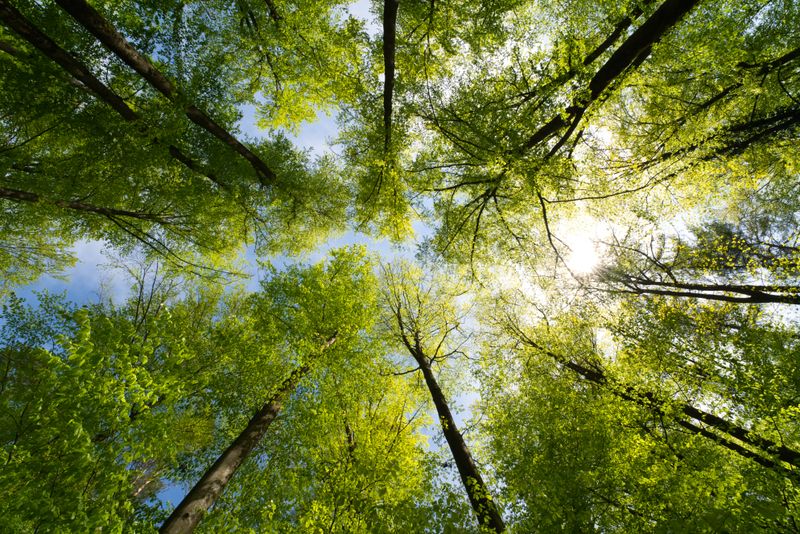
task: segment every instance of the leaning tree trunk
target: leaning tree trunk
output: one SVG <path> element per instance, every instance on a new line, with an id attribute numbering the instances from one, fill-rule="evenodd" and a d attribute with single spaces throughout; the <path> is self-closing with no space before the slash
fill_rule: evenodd
<path id="1" fill-rule="evenodd" d="M 148 83 L 171 101 L 180 102 L 181 96 L 177 87 L 164 76 L 156 66 L 134 48 L 117 29 L 95 9 L 83 0 L 55 0 L 59 5 L 103 44 L 109 50 L 143 77 Z M 187 102 L 184 107 L 187 118 L 219 139 L 250 163 L 263 186 L 271 185 L 275 182 L 276 176 L 272 169 L 259 157 L 243 144 L 232 134 L 193 104 Z"/>
<path id="2" fill-rule="evenodd" d="M 224 452 L 219 457 L 178 505 L 167 520 L 161 526 L 159 532 L 163 534 L 191 533 L 207 511 L 217 500 L 236 471 L 249 455 L 262 438 L 280 411 L 284 402 L 296 388 L 299 382 L 311 369 L 311 360 L 304 365 L 294 370 L 274 394 L 251 419 L 246 427 Z M 337 336 L 333 336 L 322 347 L 323 352 L 335 342 Z"/>
<path id="3" fill-rule="evenodd" d="M 556 115 L 531 135 L 521 148 L 521 152 L 524 153 L 546 141 L 549 137 L 570 126 L 568 134 L 573 131 L 591 103 L 599 100 L 604 91 L 615 82 L 630 68 L 637 66 L 649 56 L 653 46 L 689 12 L 698 4 L 700 0 L 667 0 L 621 44 L 598 70 L 587 85 L 588 92 L 575 101 L 562 113 Z M 558 147 L 566 140 L 567 134 L 557 143 Z"/>
<path id="4" fill-rule="evenodd" d="M 776 459 L 791 465 L 796 468 L 800 468 L 800 452 L 757 435 L 748 430 L 720 417 L 697 408 L 686 402 L 676 402 L 673 406 L 677 407 L 683 414 L 701 422 L 717 432 L 713 432 L 679 417 L 672 417 L 675 423 L 697 434 L 701 435 L 742 456 L 770 468 L 776 469 L 792 479 L 797 479 L 796 472 L 781 465 Z M 667 414 L 670 401 L 661 400 L 653 393 L 614 382 L 601 370 L 587 367 L 546 349 L 516 329 L 523 342 L 548 356 L 585 379 L 599 385 L 608 387 L 611 393 L 625 400 L 630 401 L 661 415 Z M 752 447 L 759 452 L 754 452 L 728 439 L 724 435 L 730 436 Z"/>
<path id="5" fill-rule="evenodd" d="M 778 303 L 800 305 L 799 286 L 785 285 L 708 284 L 684 282 L 667 282 L 626 277 L 624 275 L 610 281 L 624 285 L 627 289 L 616 290 L 620 292 L 641 295 L 646 294 L 673 297 L 682 297 L 747 304 Z"/>
<path id="6" fill-rule="evenodd" d="M 0 19 L 6 26 L 35 47 L 43 54 L 58 65 L 70 75 L 75 84 L 91 92 L 115 111 L 127 122 L 135 122 L 140 119 L 139 115 L 117 94 L 92 74 L 88 68 L 37 28 L 20 12 L 6 0 L 0 0 Z M 220 182 L 215 175 L 193 160 L 174 145 L 168 145 L 169 155 L 183 164 L 191 170 L 203 175 L 222 188 L 227 189 L 226 184 Z M 21 53 L 8 43 L 0 43 L 0 50 L 20 58 Z M 143 125 L 139 128 L 141 133 L 147 133 L 147 127 Z M 154 141 L 159 142 L 156 137 Z"/>
<path id="7" fill-rule="evenodd" d="M 470 452 L 455 422 L 445 397 L 438 384 L 431 369 L 430 364 L 423 354 L 419 353 L 414 356 L 422 371 L 433 401 L 436 407 L 441 426 L 469 498 L 470 503 L 478 518 L 480 525 L 498 533 L 502 532 L 506 529 L 503 520 L 474 462 Z"/>
<path id="8" fill-rule="evenodd" d="M 6 0 L 0 0 L 0 19 L 6 26 L 35 47 L 46 56 L 59 65 L 73 77 L 98 96 L 122 116 L 125 120 L 132 121 L 137 119 L 136 113 L 124 102 L 122 98 L 97 79 L 87 68 L 38 29 L 13 6 Z"/>

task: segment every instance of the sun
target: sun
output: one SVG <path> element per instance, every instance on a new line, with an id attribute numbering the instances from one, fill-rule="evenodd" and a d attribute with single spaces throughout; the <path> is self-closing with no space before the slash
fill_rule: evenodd
<path id="1" fill-rule="evenodd" d="M 570 249 L 569 254 L 565 257 L 565 262 L 569 268 L 573 273 L 585 275 L 591 273 L 598 264 L 600 260 L 596 244 L 590 236 L 584 234 L 570 237 L 566 240 Z"/>
<path id="2" fill-rule="evenodd" d="M 599 244 L 603 230 L 603 226 L 596 218 L 586 215 L 582 215 L 564 222 L 558 230 L 558 236 L 565 250 L 562 254 L 564 261 L 571 272 L 577 275 L 588 275 L 600 264 L 600 255 Z"/>

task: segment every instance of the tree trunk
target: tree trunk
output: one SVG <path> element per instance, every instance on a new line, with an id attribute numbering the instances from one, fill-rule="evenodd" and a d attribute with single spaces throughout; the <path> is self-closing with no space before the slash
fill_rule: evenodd
<path id="1" fill-rule="evenodd" d="M 280 23 L 282 18 L 275 5 L 272 0 L 264 0 L 267 7 L 269 16 L 276 24 Z"/>
<path id="2" fill-rule="evenodd" d="M 5 199 L 17 202 L 22 202 L 35 203 L 44 202 L 61 208 L 110 217 L 121 217 L 147 221 L 163 225 L 171 225 L 170 216 L 159 215 L 146 212 L 138 212 L 120 209 L 98 206 L 79 201 L 45 200 L 39 194 L 15 189 L 0 187 L 0 199 Z"/>
<path id="3" fill-rule="evenodd" d="M 652 45 L 656 43 L 701 0 L 666 0 L 641 26 L 628 37 L 594 75 L 588 85 L 589 93 L 583 100 L 574 101 L 566 111 L 568 119 L 564 119 L 561 114 L 557 115 L 533 133 L 523 146 L 522 152 L 530 150 L 570 124 L 573 130 L 590 104 L 598 99 L 604 91 L 629 67 L 639 65 L 649 55 Z M 603 43 L 599 48 L 607 47 L 611 43 Z M 558 145 L 562 144 L 567 139 L 562 139 Z M 586 60 L 593 59 L 591 53 Z"/>
<path id="4" fill-rule="evenodd" d="M 638 18 L 642 13 L 640 6 L 635 6 L 629 15 L 618 22 L 611 34 L 589 54 L 584 58 L 583 65 L 588 66 L 604 53 L 607 49 L 611 47 L 617 40 L 632 24 L 634 19 Z M 654 0 L 646 0 L 641 4 L 645 5 L 650 3 Z"/>
<path id="5" fill-rule="evenodd" d="M 134 122 L 139 120 L 139 115 L 125 103 L 123 99 L 93 75 L 88 68 L 40 31 L 17 10 L 5 0 L 0 0 L 0 19 L 12 30 L 39 50 L 47 57 L 59 65 L 72 76 L 73 83 L 89 90 L 118 113 L 125 121 Z M 174 145 L 168 145 L 169 155 L 186 166 L 191 170 L 206 177 L 224 189 L 228 189 L 226 185 L 220 182 L 213 173 L 203 169 L 201 165 L 193 160 Z M 4 44 L 0 49 L 18 57 L 22 54 L 10 44 Z M 147 129 L 142 127 L 140 132 L 146 135 Z"/>
<path id="6" fill-rule="evenodd" d="M 773 303 L 800 304 L 800 287 L 794 286 L 763 286 L 728 284 L 708 284 L 673 282 L 665 282 L 617 277 L 611 280 L 630 288 L 623 290 L 618 290 L 624 293 L 639 294 L 646 294 L 677 297 L 684 297 L 727 302 L 750 304 Z M 732 293 L 735 295 L 715 293 L 716 292 Z"/>
<path id="7" fill-rule="evenodd" d="M 759 449 L 764 453 L 777 456 L 780 460 L 800 468 L 800 453 L 782 445 L 753 434 L 749 431 L 717 416 L 694 407 L 688 403 L 676 403 L 682 413 L 707 425 L 721 432 Z M 641 392 L 630 386 L 617 385 L 612 391 L 617 396 L 655 410 L 662 415 L 669 402 L 658 399 L 652 392 Z M 611 384 L 604 373 L 590 369 L 568 360 L 557 360 L 562 364 L 594 383 L 604 385 Z M 685 426 L 680 419 L 675 419 L 681 426 Z"/>
<path id="8" fill-rule="evenodd" d="M 470 503 L 478 518 L 480 525 L 498 533 L 502 532 L 506 529 L 503 520 L 473 460 L 469 450 L 457 426 L 449 409 L 446 399 L 433 374 L 430 365 L 424 355 L 417 351 L 416 359 L 423 373 L 428 388 L 436 408 L 441 426 L 469 498 Z"/>
<path id="9" fill-rule="evenodd" d="M 717 431 L 732 437 L 757 449 L 762 453 L 769 455 L 800 469 L 800 452 L 761 437 L 720 417 L 699 409 L 688 403 L 677 402 L 676 405 L 682 413 L 707 425 Z M 664 415 L 670 402 L 659 399 L 651 392 L 644 392 L 632 387 L 613 383 L 602 371 L 584 366 L 546 349 L 517 330 L 523 336 L 523 342 L 548 356 L 593 383 L 610 387 L 610 391 L 616 396 L 650 409 L 659 414 Z M 797 476 L 773 460 L 762 456 L 703 428 L 679 418 L 674 418 L 677 424 L 694 432 L 717 442 L 729 449 L 764 466 L 780 469 L 793 477 Z"/>
<path id="10" fill-rule="evenodd" d="M 798 480 L 798 476 L 797 472 L 788 470 L 774 461 L 758 454 L 748 449 L 709 430 L 682 419 L 675 419 L 677 424 L 693 433 L 700 435 L 741 456 L 749 459 L 765 467 L 778 470 L 788 477 L 796 481 Z"/>
<path id="11" fill-rule="evenodd" d="M 280 411 L 284 402 L 296 388 L 300 380 L 311 370 L 311 358 L 306 364 L 294 370 L 274 394 L 251 419 L 246 427 L 224 452 L 219 457 L 178 505 L 166 521 L 161 525 L 159 532 L 163 534 L 191 533 L 207 511 L 217 500 L 236 471 L 249 455 L 262 438 Z M 321 347 L 322 352 L 332 345 L 336 340 L 335 334 Z"/>
<path id="12" fill-rule="evenodd" d="M 399 0 L 384 0 L 383 23 L 383 45 L 384 67 L 384 84 L 383 103 L 384 111 L 383 115 L 384 127 L 384 151 L 389 151 L 391 139 L 393 93 L 395 78 L 396 21 L 399 4 Z"/>
<path id="13" fill-rule="evenodd" d="M 91 74 L 89 70 L 72 56 L 34 26 L 13 6 L 6 0 L 0 0 L 0 19 L 9 28 L 42 52 L 46 56 L 58 64 L 71 75 L 78 80 L 121 115 L 126 121 L 132 121 L 138 118 L 135 112 L 115 93 Z"/>
<path id="14" fill-rule="evenodd" d="M 60 6 L 99 40 L 113 53 L 143 77 L 152 86 L 173 102 L 179 101 L 180 91 L 146 58 L 141 54 L 94 8 L 82 0 L 56 0 Z M 262 185 L 271 185 L 276 179 L 274 172 L 258 157 L 229 132 L 193 104 L 187 103 L 184 107 L 186 115 L 190 120 L 222 141 L 249 162 L 255 171 Z"/>
<path id="15" fill-rule="evenodd" d="M 701 0 L 666 0 L 631 36 L 627 38 L 598 71 L 589 84 L 590 94 L 590 101 L 596 100 L 605 89 L 621 74 L 635 62 L 641 63 L 649 54 L 653 45 L 661 39 L 663 35 L 682 19 Z"/>

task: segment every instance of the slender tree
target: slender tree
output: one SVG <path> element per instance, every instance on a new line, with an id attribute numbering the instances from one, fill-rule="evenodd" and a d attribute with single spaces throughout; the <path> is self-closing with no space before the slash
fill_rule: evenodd
<path id="1" fill-rule="evenodd" d="M 314 358 L 311 354 L 304 365 L 294 370 L 279 386 L 272 397 L 262 406 L 250 420 L 245 428 L 219 457 L 175 508 L 170 516 L 161 526 L 159 530 L 163 533 L 181 533 L 192 532 L 205 514 L 218 498 L 242 463 L 252 452 L 279 413 L 284 403 L 297 387 L 300 381 L 310 370 Z M 323 344 L 319 351 L 324 351 L 336 341 L 335 334 Z"/>
<path id="2" fill-rule="evenodd" d="M 800 453 L 785 446 L 757 436 L 751 432 L 709 412 L 697 408 L 688 403 L 676 403 L 675 408 L 681 413 L 706 425 L 718 433 L 710 432 L 695 423 L 676 417 L 676 423 L 725 447 L 764 466 L 785 471 L 788 476 L 796 476 L 793 472 L 784 468 L 777 462 L 762 455 L 773 455 L 777 459 L 799 468 Z M 592 383 L 608 387 L 614 395 L 652 410 L 659 416 L 663 416 L 668 412 L 669 402 L 659 399 L 655 394 L 622 384 L 608 378 L 605 371 L 597 367 L 591 368 L 562 355 L 557 354 L 547 349 L 523 333 L 519 329 L 515 329 L 517 334 L 525 344 L 548 356 Z M 756 453 L 730 441 L 731 437 L 757 449 Z M 720 432 L 728 437 L 719 436 Z"/>
<path id="3" fill-rule="evenodd" d="M 459 348 L 448 350 L 449 338 L 459 326 L 459 318 L 453 317 L 445 304 L 436 302 L 445 295 L 435 295 L 431 286 L 423 287 L 420 280 L 413 280 L 411 270 L 402 268 L 397 272 L 385 269 L 385 301 L 393 323 L 392 329 L 421 371 L 438 415 L 441 428 L 447 442 L 472 508 L 481 526 L 496 532 L 504 532 L 505 524 L 484 480 L 456 423 L 446 398 L 439 385 L 432 368 L 433 364 L 443 361 L 457 353 Z"/>
<path id="4" fill-rule="evenodd" d="M 618 240 L 610 244 L 608 264 L 598 270 L 597 277 L 609 291 L 642 295 L 656 295 L 746 304 L 782 303 L 787 304 L 800 304 L 798 277 L 798 252 L 792 217 L 771 216 L 766 210 L 758 216 L 750 215 L 734 224 L 715 220 L 693 229 L 690 235 L 667 237 L 662 235 L 651 236 L 649 246 L 629 244 Z"/>
<path id="5" fill-rule="evenodd" d="M 255 304 L 260 313 L 273 315 L 286 329 L 283 342 L 291 342 L 298 350 L 322 342 L 308 354 L 298 354 L 299 363 L 280 384 L 232 442 L 203 474 L 161 527 L 161 532 L 191 532 L 222 493 L 233 475 L 252 452 L 269 428 L 287 400 L 297 388 L 300 382 L 332 347 L 342 345 L 344 350 L 357 338 L 358 332 L 369 326 L 368 311 L 365 305 L 370 303 L 369 293 L 374 290 L 374 281 L 361 251 L 340 251 L 325 265 L 318 265 L 305 271 L 297 269 L 276 277 L 265 288 L 267 301 Z M 353 300 L 355 295 L 359 295 L 360 301 Z"/>
<path id="6" fill-rule="evenodd" d="M 137 51 L 100 13 L 87 3 L 79 0 L 64 0 L 57 3 L 123 61 L 147 80 L 150 84 L 171 101 L 183 101 L 186 97 L 148 60 Z M 194 123 L 203 128 L 229 146 L 251 164 L 263 186 L 271 185 L 276 179 L 275 173 L 268 167 L 266 163 L 224 128 L 191 103 L 183 104 L 187 117 Z"/>

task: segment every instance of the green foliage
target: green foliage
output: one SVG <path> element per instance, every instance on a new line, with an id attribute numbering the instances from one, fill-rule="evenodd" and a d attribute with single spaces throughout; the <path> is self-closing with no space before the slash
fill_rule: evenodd
<path id="1" fill-rule="evenodd" d="M 422 437 L 419 433 L 421 418 L 410 419 L 410 401 L 414 396 L 402 379 L 378 377 L 374 356 L 365 350 L 337 365 L 316 373 L 294 396 L 277 428 L 273 428 L 212 513 L 202 525 L 209 533 L 233 525 L 265 532 L 396 532 L 415 528 L 415 500 L 424 495 L 423 481 L 428 476 L 422 465 Z"/>
<path id="2" fill-rule="evenodd" d="M 349 191 L 339 178 L 341 171 L 332 160 L 311 161 L 278 133 L 271 139 L 245 142 L 276 173 L 275 184 L 260 184 L 247 161 L 185 117 L 183 105 L 194 105 L 206 111 L 221 127 L 236 135 L 241 106 L 253 104 L 262 87 L 254 76 L 269 63 L 269 48 L 286 45 L 286 35 L 306 45 L 305 58 L 279 68 L 284 92 L 299 101 L 293 109 L 281 97 L 280 114 L 294 116 L 292 127 L 303 121 L 321 103 L 344 89 L 308 88 L 322 97 L 306 99 L 298 88 L 327 77 L 309 73 L 309 57 L 324 57 L 338 66 L 344 62 L 321 44 L 334 46 L 353 57 L 359 54 L 347 48 L 357 34 L 351 22 L 341 27 L 328 4 L 318 3 L 313 16 L 304 9 L 286 9 L 278 35 L 270 31 L 270 45 L 255 35 L 240 41 L 241 26 L 227 3 L 197 5 L 172 2 L 141 5 L 130 3 L 97 6 L 139 51 L 152 56 L 156 64 L 182 91 L 176 106 L 147 85 L 143 90 L 138 75 L 99 46 L 56 6 L 23 6 L 22 13 L 122 98 L 138 119 L 126 121 L 61 68 L 5 27 L 0 38 L 13 53 L 0 52 L 2 79 L 0 110 L 5 130 L 0 146 L 0 173 L 4 211 L 0 266 L 8 279 L 26 283 L 43 272 L 56 271 L 70 262 L 69 246 L 78 238 L 102 240 L 124 252 L 137 248 L 182 267 L 208 274 L 208 269 L 229 268 L 242 245 L 255 242 L 262 253 L 297 252 L 313 246 L 343 226 Z M 246 17 L 261 20 L 265 4 L 246 6 Z M 302 19 L 305 28 L 300 33 L 290 29 Z M 314 32 L 324 30 L 337 37 L 332 40 Z M 161 21 L 154 28 L 145 21 Z"/>
<path id="3" fill-rule="evenodd" d="M 500 380 L 489 381 L 483 402 L 492 441 L 493 461 L 503 477 L 507 497 L 519 531 L 551 532 L 592 530 L 627 532 L 635 530 L 667 532 L 676 530 L 748 532 L 790 528 L 798 504 L 795 484 L 738 456 L 677 425 L 671 412 L 658 414 L 617 395 L 610 386 L 589 382 L 545 352 L 502 346 L 494 353 L 495 367 L 511 366 L 516 372 Z M 641 380 L 644 369 L 653 369 L 640 352 L 650 346 L 656 355 L 659 349 L 644 339 L 631 340 L 640 351 L 629 355 L 621 349 L 614 362 L 592 352 L 591 334 L 580 322 L 565 317 L 552 329 L 538 329 L 534 332 L 539 343 L 587 366 L 624 371 L 630 384 Z M 640 386 L 658 392 L 664 373 Z M 674 332 L 666 323 L 664 333 Z"/>
<path id="4" fill-rule="evenodd" d="M 401 1 L 392 40 L 382 34 L 384 2 L 371 2 L 372 23 L 351 16 L 349 3 L 314 0 L 93 0 L 91 6 L 171 83 L 170 91 L 146 80 L 55 2 L 24 0 L 0 7 L 0 438 L 0 516 L 8 531 L 153 531 L 169 512 L 159 490 L 195 483 L 290 376 L 303 375 L 270 428 L 215 503 L 199 529 L 265 532 L 478 532 L 474 511 L 496 501 L 511 532 L 721 532 L 796 531 L 800 459 L 800 334 L 793 305 L 800 304 L 798 225 L 800 7 L 792 0 L 692 1 Z M 71 265 L 80 240 L 101 240 L 133 275 L 133 296 L 125 302 L 78 307 L 44 293 L 36 306 L 16 298 L 13 289 Z M 420 221 L 433 230 L 418 251 L 428 263 L 378 266 L 363 248 L 338 249 L 318 264 L 267 269 L 258 292 L 233 285 L 246 246 L 265 264 L 277 252 L 294 259 L 347 227 L 406 244 Z M 315 159 L 289 139 L 321 113 L 335 115 L 341 128 L 331 153 Z M 582 230 L 568 228 L 581 218 L 605 241 L 603 267 L 582 276 L 568 264 Z M 473 475 L 459 472 L 439 435 L 458 426 L 474 455 Z M 92 76 L 71 70 L 16 20 L 15 10 Z M 432 410 L 477 397 L 477 412 L 463 425 Z M 243 135 L 241 120 L 254 109 L 263 136 Z"/>
<path id="5" fill-rule="evenodd" d="M 5 462 L 0 479 L 3 490 L 2 509 L 8 525 L 24 530 L 45 529 L 91 530 L 97 528 L 120 530 L 131 524 L 135 504 L 142 506 L 162 462 L 208 437 L 190 421 L 191 412 L 176 413 L 174 409 L 182 394 L 181 366 L 190 356 L 181 338 L 170 337 L 181 325 L 167 311 L 151 321 L 145 335 L 130 318 L 120 314 L 107 315 L 101 309 L 75 309 L 52 297 L 43 296 L 38 309 L 33 310 L 14 297 L 3 308 L 2 387 L 2 439 Z M 170 428 L 182 424 L 193 431 L 171 435 Z"/>

